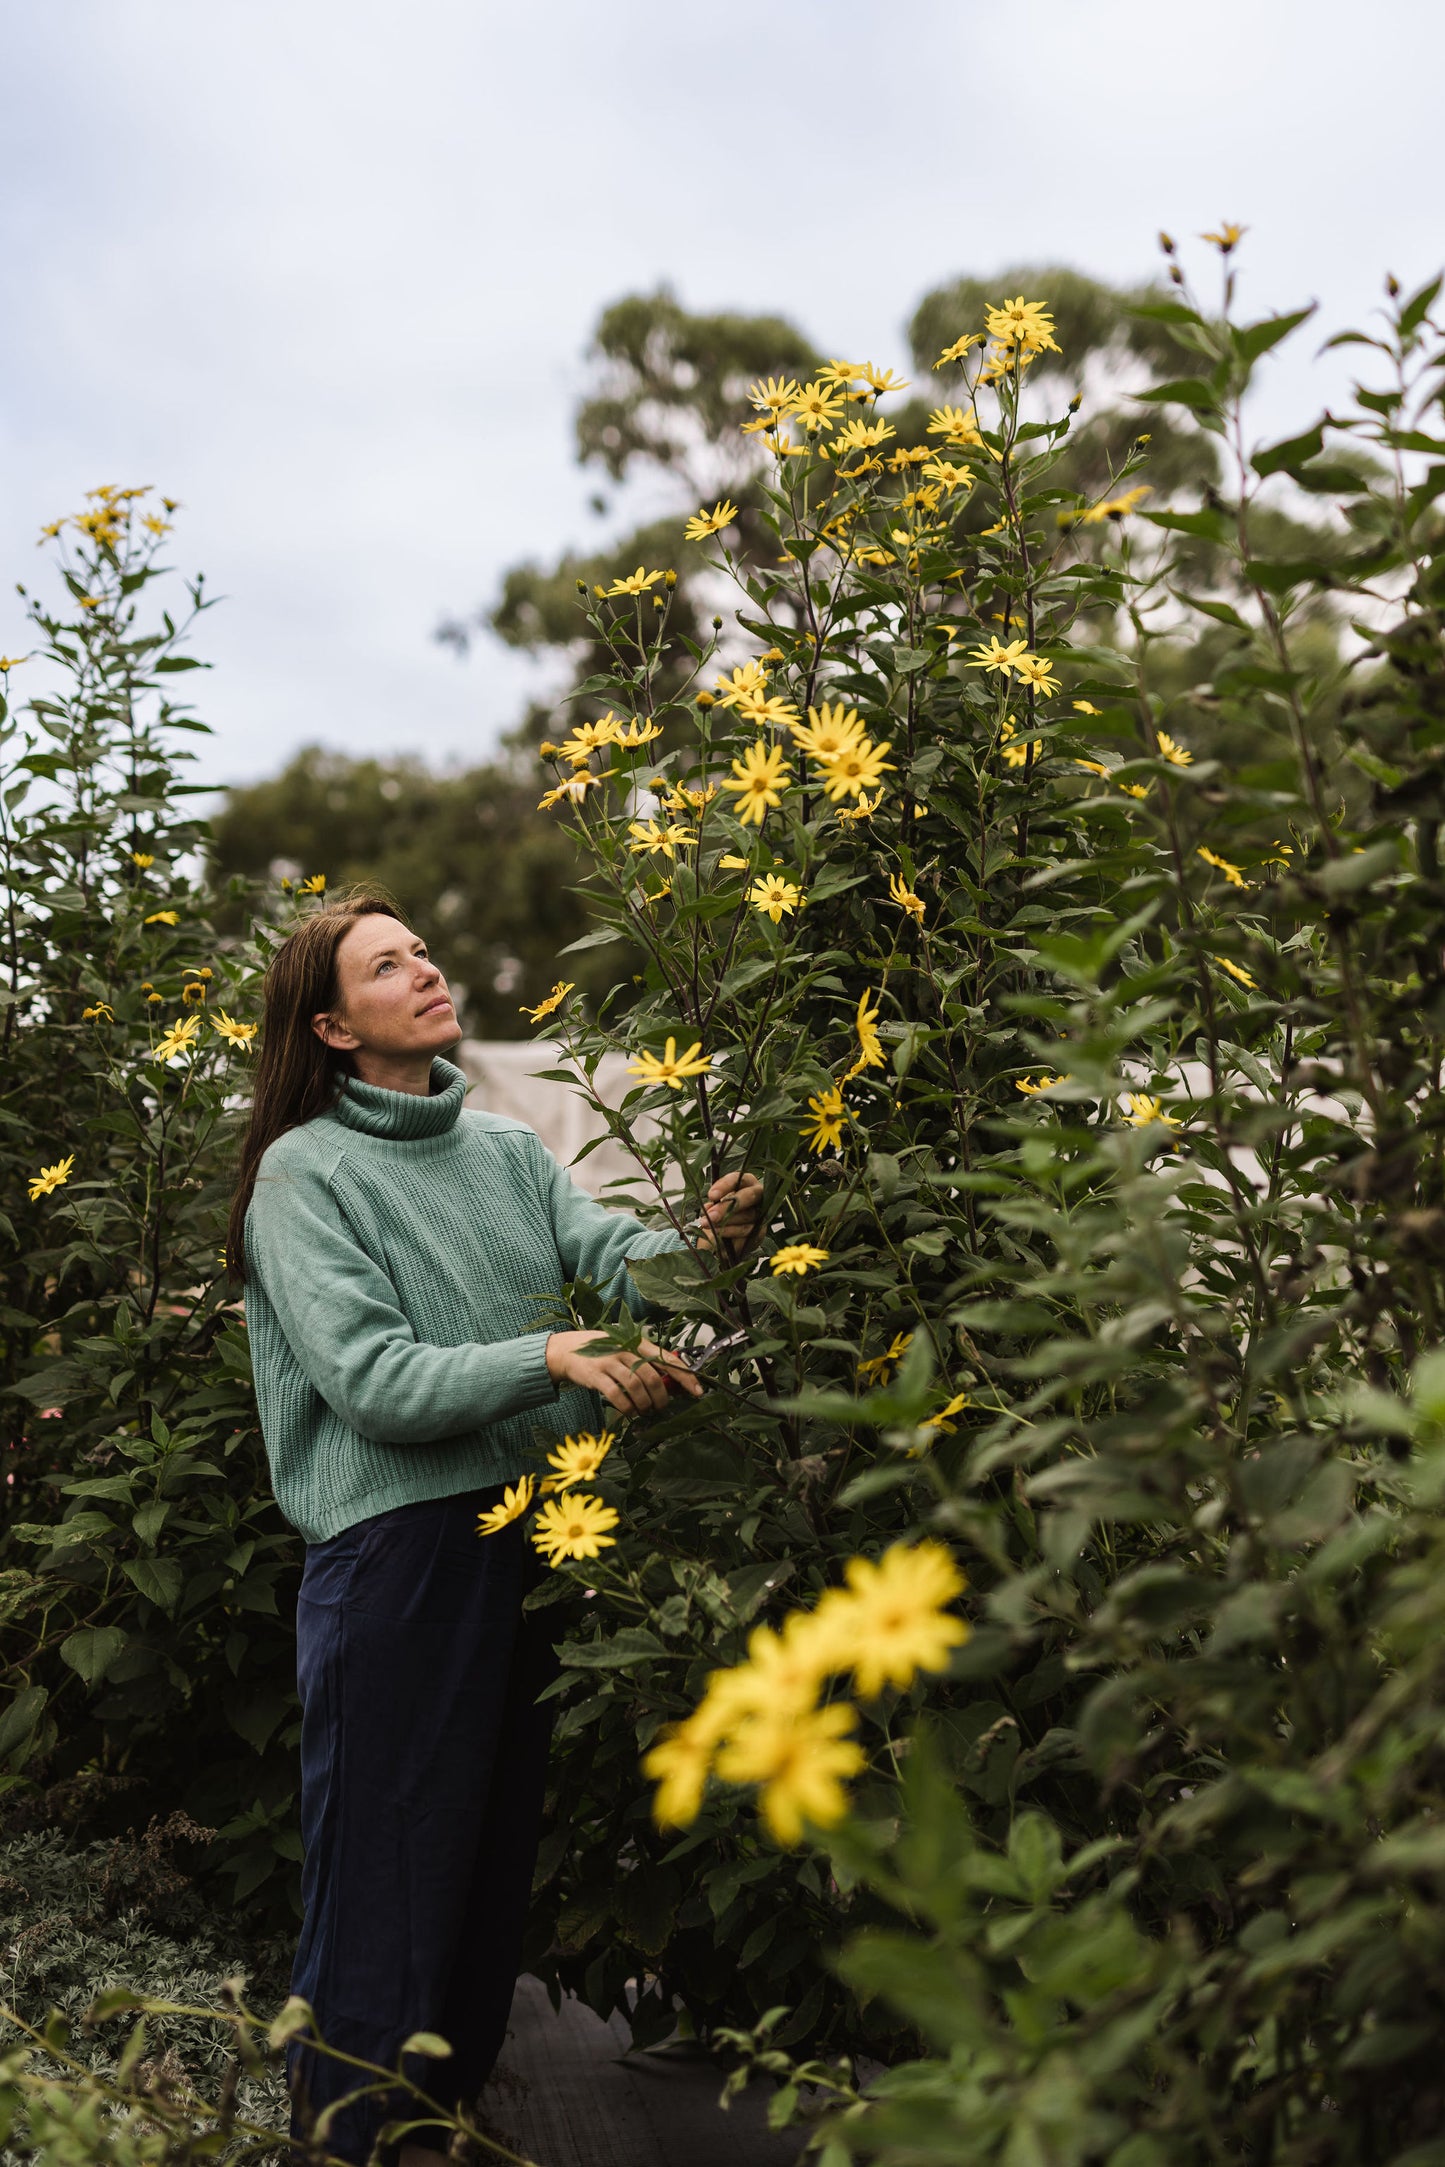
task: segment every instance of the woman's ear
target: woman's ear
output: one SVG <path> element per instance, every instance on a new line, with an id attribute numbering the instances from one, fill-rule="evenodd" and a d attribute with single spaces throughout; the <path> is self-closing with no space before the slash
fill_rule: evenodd
<path id="1" fill-rule="evenodd" d="M 312 1016 L 311 1023 L 312 1030 L 330 1050 L 352 1052 L 360 1046 L 360 1040 L 329 1012 L 320 1012 Z"/>

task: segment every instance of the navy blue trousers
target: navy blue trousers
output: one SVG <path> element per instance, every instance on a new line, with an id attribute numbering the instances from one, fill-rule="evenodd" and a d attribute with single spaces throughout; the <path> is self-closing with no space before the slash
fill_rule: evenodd
<path id="1" fill-rule="evenodd" d="M 385 1512 L 307 1550 L 298 1610 L 304 1918 L 291 1989 L 312 2005 L 320 2038 L 347 2053 L 394 2069 L 402 2042 L 418 2029 L 441 2034 L 454 2048 L 450 2059 L 410 2060 L 406 2072 L 444 2105 L 471 2105 L 503 2043 L 517 1973 L 541 1819 L 552 1706 L 536 1699 L 557 1669 L 544 1613 L 523 1613 L 522 1599 L 543 1569 L 519 1522 L 479 1540 L 475 1516 L 502 1496 L 490 1488 Z M 293 2135 L 303 2135 L 317 2112 L 365 2079 L 302 2042 L 292 2052 Z M 388 2114 L 417 2112 L 395 2096 L 346 2107 L 331 2127 L 326 2148 L 343 2159 L 365 2163 Z M 445 2148 L 446 2136 L 420 2131 L 413 2140 Z"/>

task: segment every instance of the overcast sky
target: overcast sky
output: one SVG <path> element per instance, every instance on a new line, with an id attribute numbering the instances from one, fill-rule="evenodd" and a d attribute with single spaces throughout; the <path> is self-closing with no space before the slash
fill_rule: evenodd
<path id="1" fill-rule="evenodd" d="M 785 310 L 830 351 L 903 362 L 902 328 L 921 293 L 951 275 L 1059 259 L 1118 282 L 1151 274 L 1161 224 L 1185 237 L 1226 217 L 1246 222 L 1245 296 L 1262 311 L 1317 298 L 1328 330 L 1374 307 L 1385 269 L 1418 280 L 1445 258 L 1438 148 L 1445 14 L 1436 0 L 1215 0 L 1209 9 L 1163 0 L 675 0 L 671 7 L 564 0 L 0 0 L 4 92 L 0 373 L 0 569 L 6 585 L 37 576 L 36 530 L 98 481 L 152 481 L 184 502 L 175 558 L 229 598 L 207 623 L 206 780 L 242 780 L 273 770 L 302 743 L 466 761 L 484 757 L 536 681 L 528 664 L 488 639 L 462 665 L 430 639 L 439 615 L 487 600 L 508 563 L 599 535 L 569 437 L 591 323 L 608 300 L 668 279 L 688 306 Z M 1311 372 L 1309 333 L 1278 363 L 1260 426 L 1303 424 L 1345 363 Z M 14 599 L 0 603 L 0 648 L 24 643 Z"/>

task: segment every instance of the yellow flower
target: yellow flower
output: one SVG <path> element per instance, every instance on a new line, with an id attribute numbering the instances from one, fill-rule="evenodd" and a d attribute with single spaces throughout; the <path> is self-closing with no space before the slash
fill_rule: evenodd
<path id="1" fill-rule="evenodd" d="M 773 1275 L 777 1277 L 789 1274 L 802 1277 L 828 1260 L 830 1252 L 811 1244 L 799 1242 L 783 1245 L 773 1253 L 769 1261 Z"/>
<path id="2" fill-rule="evenodd" d="M 687 520 L 684 530 L 684 539 L 691 541 L 698 541 L 720 532 L 737 520 L 737 506 L 730 500 L 718 500 L 710 514 L 705 508 Z"/>
<path id="3" fill-rule="evenodd" d="M 1248 884 L 1240 868 L 1201 845 L 1196 854 L 1208 864 L 1223 872 L 1229 884 L 1245 889 Z"/>
<path id="4" fill-rule="evenodd" d="M 856 418 L 846 422 L 828 448 L 835 458 L 845 457 L 852 453 L 870 451 L 895 435 L 894 427 L 883 417 L 868 423 Z"/>
<path id="5" fill-rule="evenodd" d="M 14 658 L 0 655 L 0 673 L 8 674 L 12 669 L 22 666 L 29 657 Z"/>
<path id="6" fill-rule="evenodd" d="M 550 992 L 536 1007 L 529 1009 L 524 1005 L 518 1011 L 535 1023 L 556 1011 L 570 992 L 575 989 L 575 982 L 556 981 Z"/>
<path id="7" fill-rule="evenodd" d="M 748 858 L 729 853 L 719 857 L 718 866 L 720 870 L 747 871 L 751 869 L 751 862 Z"/>
<path id="8" fill-rule="evenodd" d="M 629 1072 L 638 1076 L 647 1084 L 654 1086 L 666 1085 L 675 1090 L 680 1089 L 684 1080 L 708 1073 L 709 1059 L 701 1054 L 701 1040 L 697 1041 L 680 1056 L 676 1052 L 676 1038 L 669 1035 L 661 1058 L 645 1051 L 641 1052 L 629 1063 Z"/>
<path id="9" fill-rule="evenodd" d="M 1019 738 L 1014 717 L 1009 716 L 1004 719 L 1001 730 L 1001 747 L 1006 764 L 1012 767 L 1020 767 L 1028 764 L 1030 752 L 1041 753 L 1041 741 L 1036 738 L 1024 740 Z"/>
<path id="10" fill-rule="evenodd" d="M 193 1051 L 201 1029 L 201 1019 L 197 1016 L 190 1016 L 183 1019 L 168 1029 L 154 1047 L 152 1057 L 156 1062 L 165 1063 L 185 1052 Z"/>
<path id="11" fill-rule="evenodd" d="M 312 894 L 319 895 L 325 892 L 328 877 L 323 873 L 317 873 L 298 883 L 297 894 Z"/>
<path id="12" fill-rule="evenodd" d="M 791 726 L 799 722 L 798 710 L 781 695 L 768 696 L 761 694 L 740 696 L 735 703 L 736 710 L 743 719 L 759 727 L 769 726 L 780 727 Z"/>
<path id="13" fill-rule="evenodd" d="M 1050 696 L 1059 690 L 1059 680 L 1051 674 L 1049 664 L 1041 657 L 1025 653 L 1013 665 L 1015 676 L 1044 696 Z"/>
<path id="14" fill-rule="evenodd" d="M 141 870 L 149 870 L 155 863 L 154 854 L 145 852 L 133 851 L 130 853 L 133 863 Z"/>
<path id="15" fill-rule="evenodd" d="M 148 1005 L 162 1004 L 164 997 L 156 991 L 152 990 L 147 992 L 147 1001 Z"/>
<path id="16" fill-rule="evenodd" d="M 522 1516 L 532 1502 L 535 1484 L 532 1474 L 524 1474 L 516 1485 L 505 1487 L 503 1502 L 477 1515 L 477 1533 L 479 1537 L 495 1534 Z"/>
<path id="17" fill-rule="evenodd" d="M 613 1432 L 570 1434 L 548 1457 L 548 1464 L 554 1472 L 543 1482 L 543 1490 L 564 1492 L 578 1483 L 595 1479 L 615 1440 Z"/>
<path id="18" fill-rule="evenodd" d="M 881 788 L 871 799 L 861 793 L 855 806 L 849 807 L 838 804 L 836 818 L 841 822 L 860 822 L 869 818 L 882 802 L 883 792 Z"/>
<path id="19" fill-rule="evenodd" d="M 793 400 L 789 411 L 810 434 L 834 423 L 846 403 L 841 396 L 831 391 L 821 381 L 813 381 L 806 384 Z"/>
<path id="20" fill-rule="evenodd" d="M 554 1569 L 565 1560 L 581 1560 L 598 1557 L 603 1547 L 613 1546 L 616 1538 L 606 1531 L 618 1524 L 618 1511 L 586 1493 L 570 1493 L 561 1498 L 551 1498 L 541 1507 L 532 1530 L 531 1541 Z"/>
<path id="21" fill-rule="evenodd" d="M 844 1102 L 841 1088 L 833 1084 L 819 1094 L 811 1095 L 806 1103 L 813 1122 L 802 1131 L 804 1143 L 817 1155 L 829 1150 L 840 1150 L 845 1125 L 852 1117 Z"/>
<path id="22" fill-rule="evenodd" d="M 697 840 L 692 831 L 677 823 L 669 823 L 665 828 L 653 819 L 629 822 L 629 835 L 633 838 L 628 847 L 631 854 L 662 852 L 668 860 L 675 860 L 676 848 L 690 846 Z"/>
<path id="23" fill-rule="evenodd" d="M 589 790 L 600 788 L 616 771 L 608 769 L 596 774 L 580 769 L 546 793 L 538 805 L 539 810 L 549 810 L 563 799 L 576 803 L 583 802 Z"/>
<path id="24" fill-rule="evenodd" d="M 1097 716 L 1102 712 L 1097 707 L 1087 700 L 1076 700 L 1072 703 L 1073 711 L 1089 716 Z"/>
<path id="25" fill-rule="evenodd" d="M 839 1821 L 847 1811 L 848 1799 L 842 1783 L 865 1766 L 864 1751 L 850 1735 L 857 1718 L 847 1703 L 836 1703 L 801 1714 L 786 1710 L 754 1719 L 718 1755 L 718 1772 L 728 1781 L 761 1783 L 759 1810 L 772 1836 L 783 1845 L 799 1843 L 807 1823 L 824 1828 Z"/>
<path id="26" fill-rule="evenodd" d="M 935 1437 L 940 1434 L 953 1434 L 958 1426 L 953 1418 L 970 1404 L 967 1393 L 962 1393 L 954 1396 L 942 1407 L 918 1425 L 921 1430 L 928 1432 Z"/>
<path id="27" fill-rule="evenodd" d="M 764 694 L 769 680 L 768 673 L 759 660 L 751 659 L 744 664 L 734 667 L 730 674 L 719 674 L 715 681 L 718 689 L 715 704 L 725 707 L 734 707 L 742 700 L 750 700 Z"/>
<path id="28" fill-rule="evenodd" d="M 922 469 L 925 478 L 933 482 L 945 492 L 951 494 L 960 487 L 969 488 L 973 486 L 974 478 L 970 469 L 934 457 Z"/>
<path id="29" fill-rule="evenodd" d="M 882 396 L 908 387 L 908 380 L 897 379 L 890 369 L 881 370 L 871 363 L 864 363 L 857 372 L 877 396 Z"/>
<path id="30" fill-rule="evenodd" d="M 870 1006 L 870 994 L 865 990 L 859 1001 L 855 1018 L 855 1027 L 859 1042 L 859 1055 L 843 1079 L 846 1084 L 867 1069 L 886 1065 L 881 1041 L 876 1027 L 880 1013 L 880 1007 Z"/>
<path id="31" fill-rule="evenodd" d="M 988 335 L 1005 345 L 1021 348 L 1027 356 L 1043 350 L 1061 352 L 1053 336 L 1055 326 L 1047 310 L 1047 304 L 1030 302 L 1020 296 L 997 307 L 986 307 L 985 316 Z"/>
<path id="32" fill-rule="evenodd" d="M 1171 764 L 1182 767 L 1192 764 L 1193 754 L 1181 746 L 1166 732 L 1159 729 L 1156 733 L 1158 750 L 1161 757 Z"/>
<path id="33" fill-rule="evenodd" d="M 826 795 L 835 802 L 847 796 L 857 797 L 863 790 L 878 787 L 883 770 L 894 765 L 886 758 L 892 743 L 876 745 L 864 735 L 845 744 L 832 754 L 815 756 L 824 778 L 823 785 Z"/>
<path id="34" fill-rule="evenodd" d="M 599 748 L 616 744 L 622 737 L 622 726 L 620 718 L 610 712 L 601 719 L 576 725 L 568 739 L 554 751 L 557 755 L 575 766 L 581 765 Z"/>
<path id="35" fill-rule="evenodd" d="M 966 667 L 1002 673 L 1006 678 L 1014 674 L 1021 659 L 1028 655 L 1027 640 L 1016 639 L 1003 646 L 995 635 L 991 635 L 987 646 L 977 645 L 971 651 L 971 658 Z"/>
<path id="36" fill-rule="evenodd" d="M 1036 1095 L 1070 1080 L 1069 1072 L 1065 1072 L 1053 1077 L 1046 1073 L 1038 1079 L 1016 1079 L 1015 1089 L 1026 1095 Z"/>
<path id="37" fill-rule="evenodd" d="M 189 1006 L 199 1005 L 207 999 L 207 985 L 198 979 L 186 982 L 182 989 L 182 998 L 184 1003 Z"/>
<path id="38" fill-rule="evenodd" d="M 653 1818 L 660 1829 L 688 1827 L 698 1816 L 716 1748 L 716 1739 L 691 1721 L 673 1728 L 653 1745 L 641 1761 L 643 1772 L 658 1785 L 653 1802 Z"/>
<path id="39" fill-rule="evenodd" d="M 791 409 L 799 394 L 799 386 L 796 380 L 768 377 L 751 386 L 748 396 L 751 404 L 773 418 L 777 418 Z"/>
<path id="40" fill-rule="evenodd" d="M 212 1019 L 213 1027 L 227 1042 L 248 1050 L 256 1036 L 258 1028 L 256 1023 L 244 1023 L 234 1020 L 225 1010 L 218 1010 Z"/>
<path id="41" fill-rule="evenodd" d="M 983 447 L 983 438 L 977 424 L 975 409 L 971 407 L 967 410 L 951 405 L 944 405 L 932 411 L 927 425 L 928 433 L 944 437 L 950 446 L 958 448 Z"/>
<path id="42" fill-rule="evenodd" d="M 156 514 L 148 514 L 143 517 L 142 523 L 146 530 L 157 538 L 172 530 L 170 523 L 161 519 Z"/>
<path id="43" fill-rule="evenodd" d="M 1229 958 L 1217 954 L 1212 958 L 1223 970 L 1248 990 L 1257 990 L 1257 981 L 1246 969 Z"/>
<path id="44" fill-rule="evenodd" d="M 802 900 L 801 890 L 798 884 L 771 873 L 755 881 L 748 890 L 746 899 L 760 912 L 768 916 L 775 925 L 780 922 L 782 915 L 795 913 Z"/>
<path id="45" fill-rule="evenodd" d="M 48 1167 L 43 1167 L 37 1175 L 28 1179 L 29 1200 L 33 1202 L 50 1193 L 67 1182 L 75 1164 L 75 1155 L 72 1153 Z"/>
<path id="46" fill-rule="evenodd" d="M 1082 758 L 1075 758 L 1073 763 L 1076 767 L 1108 780 L 1110 769 L 1103 763 Z"/>
<path id="47" fill-rule="evenodd" d="M 781 794 L 790 787 L 784 751 L 778 743 L 765 747 L 760 739 L 749 746 L 743 758 L 732 761 L 732 779 L 723 779 L 722 788 L 738 794 L 734 810 L 740 823 L 762 826 L 769 808 L 780 805 Z"/>
<path id="48" fill-rule="evenodd" d="M 1149 794 L 1151 786 L 1147 784 L 1121 782 L 1118 786 L 1122 792 L 1137 800 L 1145 799 Z"/>
<path id="49" fill-rule="evenodd" d="M 102 1002 L 87 1008 L 83 1011 L 82 1020 L 109 1021 L 114 1021 L 114 1011 L 108 1003 Z"/>
<path id="50" fill-rule="evenodd" d="M 144 924 L 148 925 L 157 923 L 173 926 L 178 925 L 178 913 L 173 910 L 162 910 L 151 914 L 145 918 Z"/>
<path id="51" fill-rule="evenodd" d="M 658 583 L 664 576 L 661 570 L 649 572 L 640 564 L 632 574 L 619 578 L 605 592 L 605 598 L 629 596 L 639 596 Z"/>
<path id="52" fill-rule="evenodd" d="M 816 708 L 808 708 L 808 724 L 796 723 L 792 725 L 794 739 L 817 758 L 831 758 L 846 746 L 862 740 L 865 734 L 856 709 L 846 709 L 840 701 L 830 706 L 826 701 Z"/>
<path id="53" fill-rule="evenodd" d="M 905 1690 L 918 1672 L 945 1669 L 951 1651 L 969 1638 L 969 1627 L 945 1608 L 963 1592 L 967 1582 L 947 1550 L 936 1542 L 926 1541 L 915 1546 L 894 1543 L 876 1564 L 861 1558 L 851 1559 L 846 1568 L 847 1587 L 823 1599 L 835 1612 L 835 1632 L 848 1653 L 858 1689 L 865 1698 L 874 1698 L 889 1684 Z"/>
<path id="54" fill-rule="evenodd" d="M 895 905 L 922 925 L 924 918 L 925 907 L 923 901 L 899 875 L 889 875 L 889 897 Z"/>
<path id="55" fill-rule="evenodd" d="M 822 365 L 818 372 L 821 379 L 835 385 L 845 387 L 850 385 L 863 374 L 863 365 L 855 365 L 836 359 L 830 359 Z"/>
<path id="56" fill-rule="evenodd" d="M 633 750 L 646 746 L 662 736 L 663 730 L 661 725 L 653 721 L 643 722 L 639 718 L 630 721 L 625 731 L 620 731 L 611 742 L 620 749 Z"/>
<path id="57" fill-rule="evenodd" d="M 1120 519 L 1132 513 L 1147 494 L 1151 493 L 1149 485 L 1139 485 L 1121 496 L 1102 500 L 1077 515 L 1079 524 L 1100 524 L 1109 519 Z M 1061 519 L 1074 516 L 1061 514 Z"/>
<path id="58" fill-rule="evenodd" d="M 879 1386 L 885 1385 L 890 1379 L 912 1342 L 913 1336 L 912 1332 L 896 1334 L 888 1348 L 881 1354 L 860 1361 L 857 1366 L 857 1374 Z"/>
<path id="59" fill-rule="evenodd" d="M 1181 1125 L 1179 1119 L 1166 1111 L 1159 1097 L 1141 1093 L 1126 1093 L 1123 1097 L 1126 1123 L 1137 1128 L 1158 1124 L 1170 1129 L 1178 1129 Z"/>
<path id="60" fill-rule="evenodd" d="M 984 333 L 971 333 L 963 335 L 943 350 L 938 359 L 933 365 L 934 370 L 961 360 L 973 346 L 983 343 Z"/>
<path id="61" fill-rule="evenodd" d="M 1241 225 L 1228 222 L 1222 222 L 1220 231 L 1203 233 L 1200 237 L 1216 246 L 1225 255 L 1230 254 L 1248 229 Z"/>

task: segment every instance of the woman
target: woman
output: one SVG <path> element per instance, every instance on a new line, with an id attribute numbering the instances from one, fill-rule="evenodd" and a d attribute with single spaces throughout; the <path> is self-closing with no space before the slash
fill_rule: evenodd
<path id="1" fill-rule="evenodd" d="M 297 1613 L 304 1918 L 293 1982 L 329 2046 L 389 2067 L 417 2030 L 442 2034 L 454 2054 L 407 2065 L 448 2106 L 474 2099 L 505 2037 L 541 1817 L 551 1705 L 536 1702 L 553 1669 L 545 1616 L 521 1609 L 539 1568 L 519 1520 L 480 1543 L 476 1521 L 536 1458 L 533 1423 L 559 1433 L 598 1427 L 599 1398 L 625 1418 L 665 1406 L 671 1391 L 701 1392 L 688 1368 L 644 1339 L 639 1356 L 609 1351 L 588 1331 L 536 1329 L 540 1302 L 583 1273 L 639 1308 L 625 1263 L 681 1244 L 587 1198 L 524 1124 L 461 1109 L 467 1081 L 442 1055 L 460 1036 L 445 978 L 390 902 L 363 893 L 315 912 L 277 950 L 266 976 L 263 1041 L 228 1242 L 232 1270 L 244 1278 L 258 1402 L 277 1501 L 308 1545 Z M 754 1177 L 730 1175 L 712 1184 L 699 1242 L 739 1248 L 755 1226 L 761 1190 Z M 303 2045 L 291 2064 L 296 2132 L 362 2078 Z M 326 2138 L 333 2153 L 364 2162 L 388 2109 L 371 2099 L 341 2109 Z M 441 2161 L 446 2134 L 437 2127 L 401 2148 L 401 2167 Z"/>

